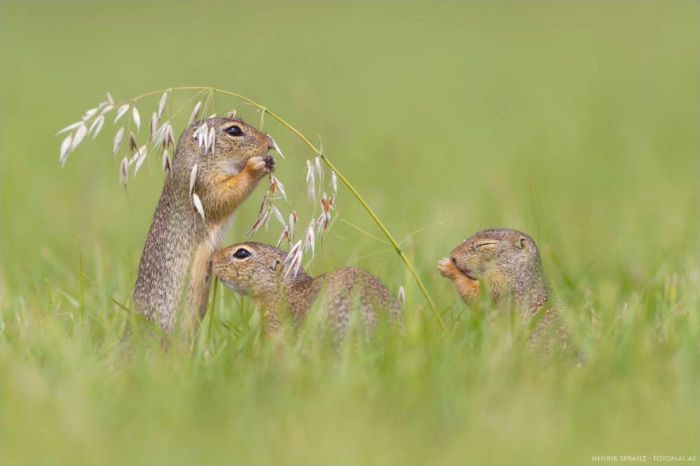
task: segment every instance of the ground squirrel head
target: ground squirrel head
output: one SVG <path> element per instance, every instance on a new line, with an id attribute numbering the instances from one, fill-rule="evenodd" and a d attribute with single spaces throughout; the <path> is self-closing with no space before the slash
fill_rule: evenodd
<path id="1" fill-rule="evenodd" d="M 449 259 L 459 271 L 471 280 L 477 280 L 487 286 L 495 300 L 507 295 L 513 295 L 518 303 L 528 308 L 538 308 L 546 301 L 548 294 L 544 278 L 542 265 L 538 249 L 533 239 L 528 235 L 517 230 L 501 228 L 483 230 L 468 238 L 451 251 Z"/>
<path id="2" fill-rule="evenodd" d="M 197 185 L 194 190 L 201 196 L 202 191 L 231 176 L 235 176 L 243 171 L 249 159 L 256 157 L 263 157 L 270 172 L 274 167 L 274 158 L 267 153 L 276 147 L 271 137 L 238 118 L 229 118 L 215 117 L 202 121 L 197 121 L 186 128 L 179 139 L 172 166 L 173 176 L 189 181 L 193 165 L 197 164 Z"/>
<path id="3" fill-rule="evenodd" d="M 212 257 L 212 271 L 222 282 L 226 286 L 243 295 L 249 295 L 253 298 L 266 298 L 279 295 L 283 287 L 292 285 L 309 277 L 301 270 L 295 275 L 287 272 L 285 261 L 287 253 L 275 247 L 266 244 L 254 242 L 246 242 L 232 245 L 214 253 Z"/>

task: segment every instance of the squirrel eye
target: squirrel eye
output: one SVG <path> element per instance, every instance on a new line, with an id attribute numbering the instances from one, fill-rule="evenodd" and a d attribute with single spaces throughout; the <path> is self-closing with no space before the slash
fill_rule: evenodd
<path id="1" fill-rule="evenodd" d="M 243 135 L 243 133 L 240 127 L 236 125 L 234 125 L 229 127 L 224 130 L 228 135 L 235 136 L 239 136 Z"/>
<path id="2" fill-rule="evenodd" d="M 244 259 L 252 255 L 251 254 L 247 249 L 243 248 L 239 248 L 234 252 L 233 257 L 237 258 L 238 259 Z"/>

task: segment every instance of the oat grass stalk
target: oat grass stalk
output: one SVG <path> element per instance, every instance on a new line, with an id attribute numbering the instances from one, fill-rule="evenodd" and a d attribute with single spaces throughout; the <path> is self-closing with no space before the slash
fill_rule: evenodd
<path id="1" fill-rule="evenodd" d="M 135 104 L 143 98 L 163 94 L 159 107 L 159 113 L 161 113 L 167 99 L 166 95 L 175 91 L 195 91 L 199 94 L 206 93 L 206 99 L 205 108 L 215 93 L 236 98 L 254 107 L 261 112 L 261 124 L 266 114 L 275 120 L 298 137 L 331 171 L 345 186 L 364 209 L 394 249 L 414 279 L 429 306 L 435 315 L 440 326 L 444 331 L 445 325 L 441 315 L 421 278 L 418 275 L 413 265 L 397 241 L 367 202 L 348 179 L 338 169 L 324 153 L 321 148 L 312 143 L 302 132 L 280 116 L 263 105 L 243 95 L 222 89 L 208 86 L 181 86 L 151 91 L 131 98 L 117 104 L 128 110 L 125 105 L 129 104 L 133 109 L 132 119 L 136 125 L 140 127 L 140 116 L 136 110 Z M 62 147 L 62 161 L 64 161 L 69 151 L 67 147 Z M 193 115 L 199 112 L 201 101 L 196 105 Z M 66 141 L 66 146 L 70 144 L 77 145 L 74 141 Z M 199 199 L 193 193 L 195 205 Z M 336 178 L 332 179 L 335 188 Z M 110 94 L 107 98 L 112 101 Z M 201 215 L 201 209 L 197 208 Z M 119 139 L 124 134 L 120 134 Z"/>

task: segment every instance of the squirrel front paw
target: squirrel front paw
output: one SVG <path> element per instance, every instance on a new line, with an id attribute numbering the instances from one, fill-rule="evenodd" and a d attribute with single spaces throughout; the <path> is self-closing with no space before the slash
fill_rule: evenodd
<path id="1" fill-rule="evenodd" d="M 247 162 L 245 167 L 245 171 L 249 172 L 254 178 L 259 178 L 267 174 L 271 173 L 274 169 L 274 158 L 269 155 L 264 157 L 258 156 L 251 157 Z"/>
<path id="2" fill-rule="evenodd" d="M 439 260 L 437 267 L 443 277 L 452 278 L 457 271 L 456 267 L 452 261 L 448 258 L 443 258 Z"/>

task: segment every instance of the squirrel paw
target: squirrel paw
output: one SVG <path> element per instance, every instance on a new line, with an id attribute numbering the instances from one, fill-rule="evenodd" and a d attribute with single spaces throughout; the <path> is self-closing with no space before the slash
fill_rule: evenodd
<path id="1" fill-rule="evenodd" d="M 269 155 L 265 157 L 257 156 L 251 157 L 246 164 L 245 170 L 251 173 L 255 178 L 261 177 L 267 174 L 272 172 L 274 168 L 274 159 Z"/>
<path id="2" fill-rule="evenodd" d="M 439 260 L 437 267 L 443 277 L 450 278 L 454 275 L 455 270 L 455 266 L 449 258 L 443 258 Z"/>

